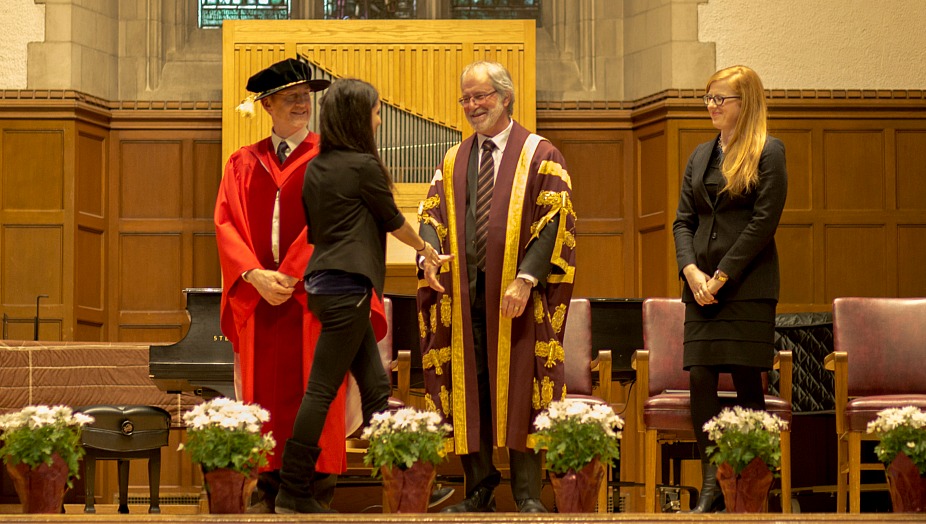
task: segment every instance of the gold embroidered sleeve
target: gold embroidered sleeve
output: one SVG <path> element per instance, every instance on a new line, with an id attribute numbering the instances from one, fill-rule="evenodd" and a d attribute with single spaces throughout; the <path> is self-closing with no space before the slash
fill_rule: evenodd
<path id="1" fill-rule="evenodd" d="M 562 179 L 570 190 L 572 189 L 570 176 L 560 163 L 548 160 L 544 160 L 539 167 L 538 174 L 554 176 Z"/>
<path id="2" fill-rule="evenodd" d="M 541 191 L 535 204 L 545 206 L 550 206 L 557 210 L 564 210 L 575 218 L 575 213 L 568 192 L 564 191 L 560 192 L 550 191 Z"/>

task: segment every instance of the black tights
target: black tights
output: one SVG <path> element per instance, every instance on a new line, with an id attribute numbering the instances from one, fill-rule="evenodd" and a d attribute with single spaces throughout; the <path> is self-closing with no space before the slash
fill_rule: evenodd
<path id="1" fill-rule="evenodd" d="M 689 370 L 691 402 L 691 415 L 698 447 L 702 462 L 708 463 L 707 448 L 711 443 L 706 432 L 701 429 L 706 422 L 721 412 L 721 404 L 718 394 L 718 387 L 720 368 L 713 366 L 691 366 Z M 755 410 L 766 410 L 761 368 L 746 366 L 725 366 L 724 371 L 730 372 L 737 393 L 736 405 Z"/>

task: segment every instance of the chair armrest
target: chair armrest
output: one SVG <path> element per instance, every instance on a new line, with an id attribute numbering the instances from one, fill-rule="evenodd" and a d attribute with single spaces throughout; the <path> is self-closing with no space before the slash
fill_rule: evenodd
<path id="1" fill-rule="evenodd" d="M 848 354 L 844 351 L 835 351 L 824 357 L 824 369 L 834 372 L 836 428 L 838 435 L 842 435 L 845 431 L 845 412 L 848 399 Z"/>
<path id="2" fill-rule="evenodd" d="M 636 350 L 633 354 L 631 360 L 631 366 L 636 372 L 636 379 L 637 391 L 635 396 L 636 400 L 635 404 L 637 421 L 637 428 L 638 432 L 645 432 L 645 427 L 643 421 L 643 406 L 649 395 L 648 374 L 648 350 Z"/>
<path id="3" fill-rule="evenodd" d="M 407 405 L 409 400 L 410 381 L 411 354 L 410 350 L 399 350 L 396 367 L 397 371 L 397 398 Z"/>
<path id="4" fill-rule="evenodd" d="M 792 400 L 793 360 L 792 350 L 781 350 L 775 357 L 773 367 L 779 370 L 779 394 L 781 398 L 790 404 Z"/>
<path id="5" fill-rule="evenodd" d="M 591 371 L 598 371 L 599 377 L 599 397 L 609 404 L 611 403 L 611 384 L 612 378 L 611 374 L 612 366 L 612 355 L 610 350 L 601 349 L 598 353 L 598 357 L 590 363 L 590 367 Z"/>

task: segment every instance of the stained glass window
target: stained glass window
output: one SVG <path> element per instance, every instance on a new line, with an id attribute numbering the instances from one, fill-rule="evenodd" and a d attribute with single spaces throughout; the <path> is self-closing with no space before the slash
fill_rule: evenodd
<path id="1" fill-rule="evenodd" d="M 291 0 L 199 0 L 198 18 L 200 28 L 221 28 L 223 20 L 286 20 L 290 19 L 291 7 Z"/>
<path id="2" fill-rule="evenodd" d="M 324 19 L 416 19 L 416 0 L 325 0 L 324 7 Z"/>
<path id="3" fill-rule="evenodd" d="M 531 19 L 540 20 L 541 0 L 451 0 L 451 18 L 456 19 Z"/>

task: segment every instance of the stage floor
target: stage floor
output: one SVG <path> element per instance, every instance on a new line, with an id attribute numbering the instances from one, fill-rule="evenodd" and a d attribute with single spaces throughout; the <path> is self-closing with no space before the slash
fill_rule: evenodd
<path id="1" fill-rule="evenodd" d="M 818 524 L 843 523 L 872 524 L 884 522 L 924 522 L 923 516 L 915 514 L 873 514 L 851 515 L 823 514 L 795 514 L 789 515 L 771 514 L 738 515 L 716 514 L 694 516 L 681 514 L 641 514 L 637 513 L 615 514 L 549 514 L 524 516 L 514 513 L 478 514 L 442 514 L 438 513 L 393 515 L 373 514 L 367 513 L 319 515 L 189 515 L 166 513 L 160 515 L 134 514 L 127 515 L 105 514 L 88 515 L 67 513 L 63 515 L 26 515 L 8 514 L 0 515 L 0 521 L 7 523 L 69 523 L 74 524 L 113 523 L 280 523 L 284 522 L 358 524 L 374 523 L 395 524 L 443 523 L 464 524 L 484 524 L 504 522 L 508 524 L 529 523 L 580 523 L 585 524 L 608 523 L 710 523 L 714 524 L 733 523 L 814 523 Z"/>

